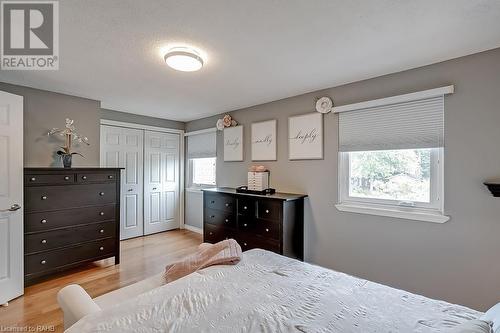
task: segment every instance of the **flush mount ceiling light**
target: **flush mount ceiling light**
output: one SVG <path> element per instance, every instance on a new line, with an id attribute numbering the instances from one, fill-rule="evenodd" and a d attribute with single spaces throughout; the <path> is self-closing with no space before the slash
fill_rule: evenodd
<path id="1" fill-rule="evenodd" d="M 190 72 L 196 71 L 200 70 L 203 66 L 204 62 L 202 58 L 197 51 L 190 48 L 184 47 L 171 48 L 164 56 L 164 59 L 167 65 L 172 68 L 179 71 Z"/>

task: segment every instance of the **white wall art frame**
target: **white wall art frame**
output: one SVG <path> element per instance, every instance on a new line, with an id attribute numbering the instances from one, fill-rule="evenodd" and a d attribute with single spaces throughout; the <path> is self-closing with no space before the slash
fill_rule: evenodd
<path id="1" fill-rule="evenodd" d="M 323 114 L 315 112 L 307 114 L 289 117 L 288 121 L 288 142 L 289 160 L 323 159 Z"/>
<path id="2" fill-rule="evenodd" d="M 241 126 L 229 127 L 225 128 L 223 133 L 224 137 L 224 161 L 243 161 L 243 126 L 239 125 Z"/>
<path id="3" fill-rule="evenodd" d="M 277 161 L 277 146 L 276 141 L 277 123 L 276 119 L 267 121 L 252 123 L 251 130 L 251 155 L 252 161 Z"/>

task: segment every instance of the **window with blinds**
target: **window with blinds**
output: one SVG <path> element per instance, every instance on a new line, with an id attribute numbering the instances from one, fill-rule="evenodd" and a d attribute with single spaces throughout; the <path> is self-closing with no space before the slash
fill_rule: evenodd
<path id="1" fill-rule="evenodd" d="M 443 222 L 448 219 L 443 214 L 443 166 L 442 159 L 444 143 L 444 118 L 445 94 L 453 91 L 452 87 L 445 87 L 419 93 L 397 96 L 340 107 L 335 111 L 339 113 L 339 202 L 337 206 L 340 210 L 438 222 Z"/>
<path id="2" fill-rule="evenodd" d="M 214 129 L 213 131 L 188 134 L 187 141 L 188 174 L 187 184 L 188 188 L 197 188 L 217 185 L 216 184 L 216 132 Z"/>

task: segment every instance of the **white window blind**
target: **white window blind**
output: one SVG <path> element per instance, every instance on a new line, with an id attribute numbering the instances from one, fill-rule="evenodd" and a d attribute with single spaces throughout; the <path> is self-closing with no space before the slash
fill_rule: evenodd
<path id="1" fill-rule="evenodd" d="M 214 130 L 213 132 L 196 134 L 188 136 L 187 143 L 187 156 L 189 159 L 200 158 L 207 158 L 216 157 L 216 133 Z"/>
<path id="2" fill-rule="evenodd" d="M 444 147 L 444 95 L 436 97 L 387 105 L 377 106 L 339 113 L 339 151 L 362 151 L 431 148 Z"/>

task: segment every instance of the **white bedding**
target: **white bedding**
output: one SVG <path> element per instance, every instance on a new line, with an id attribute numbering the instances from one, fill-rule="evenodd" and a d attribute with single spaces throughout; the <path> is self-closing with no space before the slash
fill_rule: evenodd
<path id="1" fill-rule="evenodd" d="M 352 332 L 445 332 L 462 322 L 479 317 L 481 313 L 465 307 L 431 299 L 281 256 L 262 250 L 252 250 L 244 253 L 244 259 L 236 266 L 213 266 L 148 292 L 128 301 L 85 317 L 66 331 L 70 333 L 101 332 L 337 332 L 347 333 Z"/>

